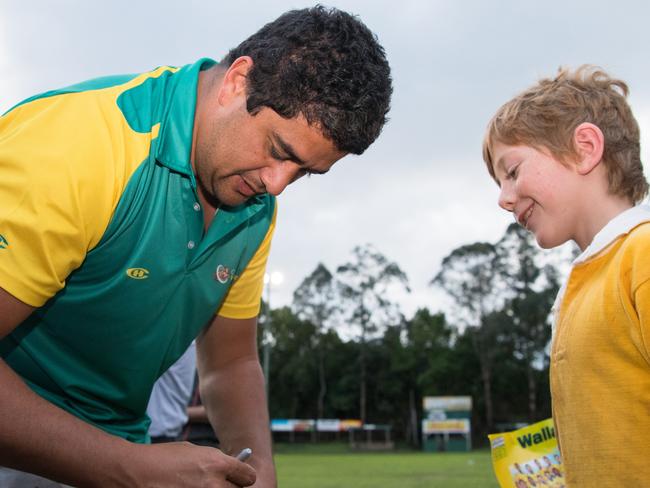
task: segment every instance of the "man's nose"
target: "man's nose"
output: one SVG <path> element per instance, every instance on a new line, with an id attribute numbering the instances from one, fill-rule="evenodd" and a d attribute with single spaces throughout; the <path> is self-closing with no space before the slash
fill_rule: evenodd
<path id="1" fill-rule="evenodd" d="M 275 196 L 280 195 L 289 184 L 296 180 L 299 176 L 301 168 L 297 164 L 287 161 L 283 161 L 261 170 L 260 177 L 268 193 Z"/>
<path id="2" fill-rule="evenodd" d="M 498 205 L 504 209 L 511 212 L 514 210 L 515 200 L 515 195 L 512 186 L 506 182 L 501 186 L 498 201 Z"/>

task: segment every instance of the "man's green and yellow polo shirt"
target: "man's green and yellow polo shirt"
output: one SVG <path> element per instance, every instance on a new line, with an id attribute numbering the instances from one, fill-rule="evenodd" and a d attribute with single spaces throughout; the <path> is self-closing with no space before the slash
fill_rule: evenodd
<path id="1" fill-rule="evenodd" d="M 179 357 L 215 313 L 233 318 L 248 318 L 258 314 L 262 281 L 275 215 L 275 199 L 268 195 L 256 197 L 239 207 L 219 209 L 206 233 L 190 161 L 198 72 L 216 63 L 206 58 L 182 68 L 161 67 L 144 74 L 102 78 L 28 99 L 0 117 L 0 287 L 27 304 L 38 307 L 35 313 L 0 342 L 0 355 L 38 394 L 91 424 L 130 440 L 145 441 L 149 421 L 144 414 L 153 382 Z"/>

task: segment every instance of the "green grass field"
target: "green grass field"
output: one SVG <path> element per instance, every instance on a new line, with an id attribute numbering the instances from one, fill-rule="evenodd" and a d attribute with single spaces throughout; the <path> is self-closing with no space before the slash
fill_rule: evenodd
<path id="1" fill-rule="evenodd" d="M 325 445 L 297 444 L 276 444 L 275 448 L 279 487 L 284 488 L 429 488 L 498 488 L 498 484 L 492 470 L 489 450 L 481 450 L 468 453 L 426 453 L 411 451 L 398 451 L 389 453 L 369 452 L 351 452 L 342 444 Z"/>

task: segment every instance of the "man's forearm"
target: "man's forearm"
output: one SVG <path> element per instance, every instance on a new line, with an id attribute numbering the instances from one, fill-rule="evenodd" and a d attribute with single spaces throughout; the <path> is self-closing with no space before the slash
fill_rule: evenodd
<path id="1" fill-rule="evenodd" d="M 251 485 L 255 479 L 255 471 L 250 467 L 211 448 L 184 443 L 167 443 L 151 445 L 136 444 L 108 434 L 76 418 L 33 393 L 7 365 L 0 360 L 0 391 L 11 392 L 0 395 L 0 465 L 28 472 L 81 488 L 135 488 L 142 487 L 173 488 L 203 486 L 224 487 Z"/>
<path id="2" fill-rule="evenodd" d="M 0 389 L 3 393 L 0 397 L 0 465 L 26 471 L 75 486 L 99 486 L 98 481 L 103 480 L 107 481 L 120 474 L 120 457 L 128 458 L 129 442 L 106 433 L 82 421 L 38 396 L 27 387 L 24 383 L 4 361 L 0 360 Z"/>
<path id="3" fill-rule="evenodd" d="M 247 447 L 253 449 L 252 457 L 247 461 L 257 470 L 258 480 L 254 487 L 276 487 L 275 469 L 273 464 L 268 412 L 264 384 L 264 378 L 257 358 L 253 357 L 234 362 L 203 378 L 201 382 L 201 396 L 209 417 L 223 451 L 235 456 L 240 450 Z"/>

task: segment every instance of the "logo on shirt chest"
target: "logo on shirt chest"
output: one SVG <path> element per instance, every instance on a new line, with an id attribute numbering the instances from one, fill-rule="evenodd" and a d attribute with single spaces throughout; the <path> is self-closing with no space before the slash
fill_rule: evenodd
<path id="1" fill-rule="evenodd" d="M 1 235 L 0 236 L 0 249 L 6 249 L 9 245 L 9 244 L 5 237 Z"/>
<path id="2" fill-rule="evenodd" d="M 126 273 L 130 278 L 140 280 L 148 278 L 149 272 L 147 269 L 141 268 L 130 268 L 126 270 Z"/>
<path id="3" fill-rule="evenodd" d="M 236 274 L 236 271 L 228 267 L 223 265 L 219 265 L 216 269 L 214 275 L 214 279 L 220 283 L 224 284 L 230 281 L 236 281 L 240 277 Z"/>
<path id="4" fill-rule="evenodd" d="M 230 268 L 223 265 L 218 265 L 215 272 L 214 277 L 215 279 L 221 283 L 226 283 L 231 277 L 231 272 Z"/>

